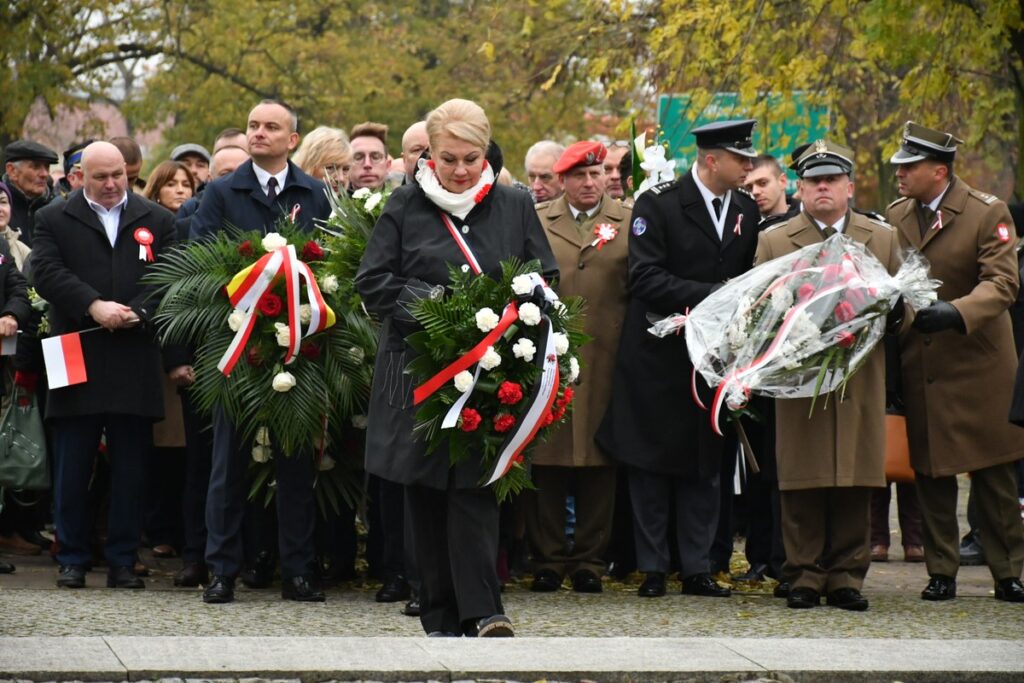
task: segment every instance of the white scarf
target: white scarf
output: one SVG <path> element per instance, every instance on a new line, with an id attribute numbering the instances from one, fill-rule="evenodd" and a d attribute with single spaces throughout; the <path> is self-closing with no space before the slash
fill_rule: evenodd
<path id="1" fill-rule="evenodd" d="M 495 180 L 495 176 L 490 164 L 486 160 L 479 181 L 471 188 L 461 193 L 455 194 L 443 188 L 434 170 L 425 159 L 419 159 L 415 178 L 428 198 L 441 209 L 463 220 L 491 189 Z"/>

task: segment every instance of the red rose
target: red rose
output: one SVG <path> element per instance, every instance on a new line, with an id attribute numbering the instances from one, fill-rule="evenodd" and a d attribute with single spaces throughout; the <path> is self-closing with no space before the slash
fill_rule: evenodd
<path id="1" fill-rule="evenodd" d="M 324 259 L 324 253 L 321 247 L 316 242 L 311 240 L 304 245 L 302 251 L 302 261 L 319 261 Z"/>
<path id="2" fill-rule="evenodd" d="M 497 396 L 500 402 L 506 405 L 513 405 L 519 402 L 523 397 L 522 387 L 517 383 L 506 381 L 499 386 L 497 392 Z"/>
<path id="3" fill-rule="evenodd" d="M 847 301 L 842 301 L 834 310 L 834 314 L 837 320 L 844 323 L 850 321 L 856 317 L 856 312 L 851 304 Z"/>
<path id="4" fill-rule="evenodd" d="M 243 256 L 249 257 L 254 255 L 254 249 L 250 240 L 246 240 L 237 246 L 237 252 Z"/>
<path id="5" fill-rule="evenodd" d="M 554 421 L 558 421 L 562 420 L 567 409 L 563 406 L 557 409 L 554 414 Z"/>
<path id="6" fill-rule="evenodd" d="M 845 296 L 845 300 L 851 304 L 856 309 L 863 309 L 867 301 L 863 288 L 855 288 L 846 289 Z"/>
<path id="7" fill-rule="evenodd" d="M 493 419 L 494 430 L 499 433 L 503 433 L 511 429 L 516 423 L 516 418 L 510 414 L 506 413 L 500 413 Z"/>
<path id="8" fill-rule="evenodd" d="M 460 418 L 460 427 L 462 431 L 467 432 L 475 431 L 479 426 L 482 419 L 480 415 L 476 410 L 469 408 L 465 408 L 461 411 Z"/>
<path id="9" fill-rule="evenodd" d="M 805 283 L 798 288 L 797 295 L 798 300 L 802 302 L 808 300 L 813 297 L 816 292 L 815 287 L 809 283 Z"/>
<path id="10" fill-rule="evenodd" d="M 319 358 L 321 354 L 321 350 L 318 344 L 312 342 L 308 342 L 300 346 L 300 353 L 306 358 L 312 360 Z"/>
<path id="11" fill-rule="evenodd" d="M 271 292 L 266 292 L 260 299 L 258 303 L 258 310 L 265 316 L 270 317 L 274 317 L 280 314 L 283 308 L 283 303 L 280 297 Z"/>
<path id="12" fill-rule="evenodd" d="M 839 280 L 843 278 L 844 274 L 841 266 L 837 264 L 828 264 L 823 267 L 822 274 L 823 280 L 827 283 L 831 283 Z"/>
<path id="13" fill-rule="evenodd" d="M 856 340 L 856 336 L 848 331 L 842 331 L 838 333 L 836 340 L 839 347 L 844 348 L 850 348 Z"/>
<path id="14" fill-rule="evenodd" d="M 556 406 L 559 408 L 563 408 L 569 405 L 574 398 L 574 394 L 573 390 L 571 386 L 567 386 L 564 391 L 562 396 L 556 400 Z"/>
<path id="15" fill-rule="evenodd" d="M 478 204 L 483 201 L 483 200 L 491 189 L 492 185 L 488 183 L 488 184 L 483 185 L 474 198 L 474 202 Z"/>
<path id="16" fill-rule="evenodd" d="M 263 365 L 263 360 L 259 350 L 257 347 L 248 347 L 246 357 L 247 361 L 250 366 L 259 367 Z"/>

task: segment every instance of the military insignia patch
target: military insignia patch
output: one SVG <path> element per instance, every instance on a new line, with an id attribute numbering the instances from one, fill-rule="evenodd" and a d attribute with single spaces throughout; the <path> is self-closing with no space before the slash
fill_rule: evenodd
<path id="1" fill-rule="evenodd" d="M 646 231 L 647 227 L 647 221 L 642 217 L 638 217 L 633 220 L 631 231 L 633 235 L 638 237 L 643 235 Z"/>
<path id="2" fill-rule="evenodd" d="M 1005 243 L 1010 241 L 1010 232 L 1008 227 L 1005 223 L 1001 223 L 997 225 L 996 232 L 997 236 L 1000 241 Z"/>

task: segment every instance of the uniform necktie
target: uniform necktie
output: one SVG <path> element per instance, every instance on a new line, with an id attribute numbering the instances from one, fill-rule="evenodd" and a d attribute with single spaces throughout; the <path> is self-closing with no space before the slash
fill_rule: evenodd
<path id="1" fill-rule="evenodd" d="M 580 210 L 576 215 L 575 219 L 578 224 L 582 224 L 588 217 L 586 213 Z"/>
<path id="2" fill-rule="evenodd" d="M 267 194 L 268 198 L 272 203 L 276 198 L 278 193 L 277 190 L 277 185 L 278 183 L 276 177 L 271 177 L 268 181 L 268 187 Z"/>
<path id="3" fill-rule="evenodd" d="M 712 204 L 714 211 L 716 219 L 721 217 L 722 205 L 722 200 L 716 197 L 712 200 Z"/>
<path id="4" fill-rule="evenodd" d="M 837 232 L 836 228 L 830 225 L 823 228 L 822 230 L 826 238 L 826 239 L 836 234 Z"/>
<path id="5" fill-rule="evenodd" d="M 928 206 L 922 206 L 921 209 L 922 220 L 919 226 L 921 238 L 923 239 L 932 225 L 936 222 L 936 213 Z"/>

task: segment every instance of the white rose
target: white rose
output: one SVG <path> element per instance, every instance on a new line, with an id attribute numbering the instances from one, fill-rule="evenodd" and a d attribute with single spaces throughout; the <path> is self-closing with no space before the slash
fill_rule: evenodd
<path id="1" fill-rule="evenodd" d="M 535 304 L 528 302 L 523 304 L 519 308 L 519 317 L 522 322 L 529 326 L 536 326 L 541 320 L 541 309 Z"/>
<path id="2" fill-rule="evenodd" d="M 516 295 L 523 296 L 530 294 L 532 292 L 534 284 L 528 274 L 525 274 L 514 277 L 510 286 Z"/>
<path id="3" fill-rule="evenodd" d="M 369 188 L 364 187 L 356 190 L 352 195 L 352 199 L 364 199 L 370 196 L 371 192 Z"/>
<path id="4" fill-rule="evenodd" d="M 274 376 L 272 383 L 272 387 L 275 391 L 282 392 L 287 392 L 296 385 L 296 379 L 290 372 L 280 372 Z"/>
<path id="5" fill-rule="evenodd" d="M 481 308 L 475 315 L 477 327 L 483 332 L 488 332 L 494 329 L 498 324 L 500 320 L 499 316 L 489 307 Z"/>
<path id="6" fill-rule="evenodd" d="M 262 245 L 265 250 L 269 252 L 281 247 L 287 246 L 287 240 L 277 232 L 269 232 L 262 240 Z"/>
<path id="7" fill-rule="evenodd" d="M 260 427 L 256 433 L 255 439 L 257 444 L 264 446 L 269 446 L 270 442 L 269 431 L 267 427 Z"/>
<path id="8" fill-rule="evenodd" d="M 570 371 L 569 382 L 574 382 L 578 379 L 580 372 L 580 367 L 577 358 L 573 357 L 569 358 Z"/>
<path id="9" fill-rule="evenodd" d="M 283 347 L 288 347 L 290 343 L 290 331 L 288 325 L 283 323 L 275 323 L 276 334 L 276 340 L 279 345 Z"/>
<path id="10" fill-rule="evenodd" d="M 332 294 L 339 289 L 339 283 L 338 278 L 334 275 L 327 275 L 321 280 L 320 285 L 321 292 L 328 294 Z"/>
<path id="11" fill-rule="evenodd" d="M 481 367 L 485 370 L 490 370 L 501 365 L 501 356 L 496 352 L 492 346 L 489 346 L 480 361 Z"/>
<path id="12" fill-rule="evenodd" d="M 366 429 L 368 424 L 368 419 L 366 415 L 352 415 L 351 422 L 353 427 L 359 429 Z"/>
<path id="13" fill-rule="evenodd" d="M 474 381 L 474 375 L 468 371 L 465 370 L 458 373 L 453 380 L 456 387 L 461 393 L 465 393 L 472 388 Z"/>
<path id="14" fill-rule="evenodd" d="M 272 451 L 268 446 L 257 445 L 252 448 L 252 458 L 255 462 L 262 463 L 267 463 L 272 456 Z"/>
<path id="15" fill-rule="evenodd" d="M 242 310 L 235 309 L 229 316 L 227 322 L 228 325 L 231 330 L 237 332 L 241 327 L 245 318 L 245 314 Z"/>
<path id="16" fill-rule="evenodd" d="M 312 312 L 311 306 L 308 304 L 300 304 L 299 314 L 300 322 L 304 324 L 308 324 L 311 320 Z"/>
<path id="17" fill-rule="evenodd" d="M 364 209 L 368 212 L 370 212 L 379 204 L 383 197 L 382 193 L 376 192 L 369 196 L 366 200 L 364 204 Z"/>
<path id="18" fill-rule="evenodd" d="M 524 338 L 520 338 L 513 346 L 513 352 L 516 357 L 521 358 L 527 362 L 531 362 L 533 359 L 536 352 L 536 347 L 531 340 Z"/>
<path id="19" fill-rule="evenodd" d="M 569 341 L 566 334 L 557 332 L 553 334 L 553 339 L 556 355 L 560 356 L 565 354 L 569 348 Z"/>
<path id="20" fill-rule="evenodd" d="M 321 459 L 317 469 L 320 471 L 327 471 L 331 470 L 335 467 L 336 463 L 334 459 L 330 456 L 325 454 Z"/>

